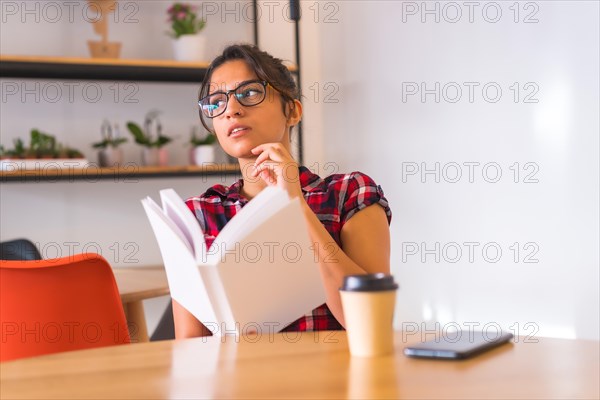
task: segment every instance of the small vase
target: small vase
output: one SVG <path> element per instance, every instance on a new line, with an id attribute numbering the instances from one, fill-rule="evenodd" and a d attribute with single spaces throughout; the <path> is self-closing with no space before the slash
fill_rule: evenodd
<path id="1" fill-rule="evenodd" d="M 186 34 L 188 35 L 183 35 L 173 41 L 174 58 L 179 61 L 201 61 L 205 59 L 206 37 L 200 34 Z"/>
<path id="2" fill-rule="evenodd" d="M 147 148 L 148 147 L 142 149 L 142 162 L 143 166 L 164 166 L 168 165 L 168 153 L 166 148 L 155 148 L 157 147 Z"/>
<path id="3" fill-rule="evenodd" d="M 92 41 L 88 41 L 88 45 L 92 58 L 113 58 L 115 59 L 120 57 L 120 53 L 122 44 L 121 42 L 110 42 Z"/>
<path id="4" fill-rule="evenodd" d="M 213 145 L 200 145 L 202 146 L 197 146 L 190 150 L 190 163 L 194 165 L 198 165 L 199 166 L 214 163 L 215 159 L 215 149 Z"/>
<path id="5" fill-rule="evenodd" d="M 111 147 L 106 147 L 108 148 L 101 149 L 98 154 L 98 162 L 100 167 L 117 167 L 123 163 L 123 154 L 122 149 Z"/>

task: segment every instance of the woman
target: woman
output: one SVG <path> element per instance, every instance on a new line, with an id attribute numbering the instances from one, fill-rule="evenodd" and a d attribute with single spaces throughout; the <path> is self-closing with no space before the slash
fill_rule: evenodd
<path id="1" fill-rule="evenodd" d="M 215 185 L 199 196 L 188 199 L 186 203 L 198 220 L 205 234 L 206 243 L 209 248 L 215 237 L 236 212 L 268 185 L 281 187 L 291 198 L 300 197 L 304 217 L 318 262 L 327 296 L 326 303 L 286 327 L 284 331 L 339 330 L 344 328 L 344 319 L 338 290 L 345 275 L 383 272 L 389 273 L 390 244 L 389 227 L 391 212 L 381 189 L 367 176 L 358 172 L 332 175 L 323 179 L 296 163 L 290 154 L 290 136 L 292 128 L 302 119 L 302 106 L 298 99 L 298 89 L 289 71 L 279 60 L 253 46 L 245 45 L 228 46 L 211 64 L 200 90 L 199 100 L 201 121 L 206 128 L 216 133 L 219 143 L 227 154 L 238 159 L 243 178 L 230 186 Z M 177 302 L 173 301 L 176 338 L 210 335 L 210 331 Z"/>

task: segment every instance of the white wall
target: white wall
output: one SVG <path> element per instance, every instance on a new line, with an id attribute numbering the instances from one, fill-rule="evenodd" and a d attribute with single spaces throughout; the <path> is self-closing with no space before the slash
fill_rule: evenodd
<path id="1" fill-rule="evenodd" d="M 383 188 L 392 208 L 392 268 L 401 285 L 397 306 L 396 324 L 491 322 L 525 335 L 534 331 L 545 336 L 599 338 L 598 254 L 598 4 L 594 2 L 540 2 L 520 3 L 519 23 L 513 23 L 512 3 L 498 3 L 503 15 L 497 23 L 486 22 L 481 13 L 486 6 L 486 19 L 494 19 L 494 2 L 479 2 L 470 24 L 464 3 L 460 22 L 448 23 L 456 11 L 445 3 L 427 2 L 429 8 L 440 7 L 440 23 L 434 22 L 434 15 L 408 15 L 422 2 L 355 1 L 302 2 L 302 36 L 306 164 L 321 172 L 360 170 L 371 175 Z M 104 254 L 119 267 L 131 241 L 140 248 L 136 255 L 140 265 L 160 262 L 160 256 L 138 200 L 169 185 L 185 196 L 201 192 L 216 179 L 143 180 L 136 183 L 89 182 L 0 185 L 0 240 L 26 235 L 51 250 L 56 242 L 66 251 L 65 242 L 99 243 Z M 125 103 L 123 93 L 115 101 L 113 86 L 125 90 L 122 82 L 101 83 L 102 97 L 98 105 L 79 99 L 75 103 L 6 99 L 1 101 L 0 142 L 6 146 L 34 126 L 57 135 L 59 139 L 84 149 L 91 159 L 90 139 L 99 137 L 99 124 L 106 117 L 122 124 L 129 119 L 140 121 L 149 107 L 161 108 L 166 132 L 180 136 L 170 149 L 173 162 L 182 165 L 189 128 L 196 120 L 194 102 L 197 86 L 172 84 L 137 84 L 137 104 Z M 91 27 L 81 18 L 51 23 L 7 15 L 0 28 L 2 53 L 87 56 L 85 40 L 94 39 Z M 123 58 L 171 58 L 170 45 L 165 34 L 164 11 L 170 2 L 139 2 L 138 22 L 111 24 L 110 37 L 124 41 Z M 221 6 L 208 22 L 212 56 L 225 42 L 252 38 L 251 24 L 244 20 L 242 2 L 237 13 L 227 14 Z M 261 45 L 281 58 L 293 59 L 291 24 L 282 16 L 283 5 L 273 5 L 273 20 L 262 14 Z M 436 103 L 431 93 L 423 103 L 418 95 L 407 95 L 413 83 L 425 82 L 428 89 L 455 81 L 463 90 L 462 100 L 451 104 L 452 84 Z M 482 97 L 481 87 L 489 82 L 502 88 L 502 97 L 495 104 Z M 440 183 L 430 175 L 408 174 L 413 166 L 423 167 L 433 169 L 440 162 Z M 486 243 L 492 258 L 494 245 L 502 249 L 502 257 L 495 264 L 484 259 L 481 250 Z M 147 307 L 151 328 L 156 321 L 164 298 Z M 492 163 L 482 176 L 482 165 L 496 162 L 503 174 L 497 183 L 486 182 L 494 178 Z M 428 253 L 422 262 L 423 248 L 432 249 L 440 242 L 439 263 Z M 130 160 L 139 161 L 138 149 L 131 142 L 125 149 Z M 463 253 L 459 262 L 451 263 L 453 243 L 458 243 Z M 464 82 L 479 82 L 471 104 Z M 479 162 L 471 184 L 465 163 Z M 536 103 L 525 103 L 523 97 L 537 87 Z M 471 263 L 465 241 L 478 243 Z M 520 98 L 515 104 L 510 86 L 518 81 Z M 456 183 L 450 183 L 456 171 L 454 162 L 461 166 L 462 178 Z M 524 24 L 523 19 L 533 11 L 539 22 Z M 524 257 L 535 249 L 536 263 L 524 263 Z M 514 163 L 519 162 L 520 177 L 514 183 Z M 531 171 L 538 183 L 523 182 Z M 515 242 L 519 243 L 518 261 L 513 260 Z M 111 246 L 116 242 L 121 250 L 118 258 Z"/>
<path id="2" fill-rule="evenodd" d="M 466 322 L 497 323 L 502 329 L 558 337 L 599 338 L 598 181 L 599 35 L 598 2 L 541 2 L 519 3 L 519 23 L 514 22 L 513 2 L 478 2 L 470 24 L 468 10 L 462 3 L 426 2 L 427 9 L 440 11 L 440 21 L 435 23 L 435 14 L 421 16 L 423 2 L 358 1 L 337 3 L 337 23 L 321 25 L 323 80 L 339 84 L 339 104 L 323 104 L 325 159 L 338 161 L 341 170 L 363 170 L 381 184 L 393 209 L 391 230 L 393 243 L 392 268 L 401 285 L 397 305 L 396 324 L 400 327 L 424 322 L 462 325 Z M 440 82 L 440 98 L 437 103 L 434 95 L 409 95 L 414 83 L 432 89 Z M 466 82 L 478 83 L 471 103 Z M 434 170 L 439 162 L 439 183 L 434 173 L 422 175 L 423 167 Z M 455 19 L 457 3 L 462 11 L 462 19 L 454 23 L 445 21 Z M 537 103 L 524 102 L 524 95 L 534 92 Z M 513 82 L 518 82 L 520 99 L 514 102 Z M 493 87 L 500 87 L 503 93 L 496 103 Z M 462 98 L 454 103 L 457 85 L 463 90 Z M 496 19 L 495 5 L 503 12 L 497 23 L 487 22 Z M 531 12 L 538 23 L 522 23 Z M 482 86 L 490 82 L 487 100 L 482 94 Z M 494 180 L 496 169 L 503 173 L 497 183 L 487 183 Z M 468 245 L 474 248 L 473 261 L 469 260 Z M 471 184 L 468 165 L 475 167 Z M 496 247 L 503 253 L 494 263 Z M 487 261 L 481 249 L 488 243 Z M 457 164 L 463 176 L 456 180 Z M 518 162 L 519 176 L 514 180 Z"/>

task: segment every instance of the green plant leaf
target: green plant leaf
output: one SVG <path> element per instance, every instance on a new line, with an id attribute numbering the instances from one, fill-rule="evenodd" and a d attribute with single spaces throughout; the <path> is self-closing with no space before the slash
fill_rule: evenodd
<path id="1" fill-rule="evenodd" d="M 167 144 L 172 141 L 172 139 L 166 136 L 164 136 L 160 135 L 154 145 L 159 148 Z"/>
<path id="2" fill-rule="evenodd" d="M 126 138 L 118 138 L 114 139 L 105 139 L 99 142 L 91 144 L 93 148 L 102 149 L 109 147 L 117 148 L 120 145 L 128 141 L 128 139 Z"/>
<path id="3" fill-rule="evenodd" d="M 79 150 L 67 147 L 66 152 L 67 158 L 83 158 L 84 156 Z"/>
<path id="4" fill-rule="evenodd" d="M 127 126 L 128 130 L 131 132 L 134 137 L 136 143 L 149 147 L 153 146 L 149 139 L 144 133 L 140 127 L 136 123 L 132 122 L 127 122 L 126 126 Z"/>

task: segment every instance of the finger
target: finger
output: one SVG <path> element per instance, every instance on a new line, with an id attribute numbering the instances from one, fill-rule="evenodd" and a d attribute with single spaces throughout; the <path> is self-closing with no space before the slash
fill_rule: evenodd
<path id="1" fill-rule="evenodd" d="M 275 173 L 276 175 L 282 168 L 281 163 L 275 162 L 270 160 L 266 160 L 255 167 L 258 172 L 259 173 L 265 170 L 271 171 Z"/>
<path id="2" fill-rule="evenodd" d="M 277 181 L 270 170 L 266 169 L 265 169 L 260 172 L 260 176 L 266 184 L 271 186 L 276 185 Z"/>
<path id="3" fill-rule="evenodd" d="M 267 142 L 269 143 L 264 143 L 257 146 L 250 151 L 258 150 L 262 150 L 265 148 L 269 147 L 282 146 L 281 143 L 277 142 Z"/>
<path id="4" fill-rule="evenodd" d="M 270 156 L 269 155 L 268 150 L 264 150 L 256 159 L 254 163 L 254 165 L 255 167 L 266 160 L 268 160 Z"/>
<path id="5" fill-rule="evenodd" d="M 255 154 L 265 150 L 268 146 L 269 147 L 273 145 L 273 143 L 265 143 L 260 145 L 259 145 L 252 149 L 251 148 L 251 152 Z"/>
<path id="6" fill-rule="evenodd" d="M 276 152 L 276 153 L 289 156 L 289 153 L 281 143 L 266 143 L 258 146 L 250 150 L 254 154 L 258 154 L 258 153 L 271 150 L 272 152 Z"/>
<path id="7" fill-rule="evenodd" d="M 258 168 L 255 167 L 257 166 L 251 165 L 249 174 L 250 174 L 251 177 L 255 177 L 257 176 L 259 172 Z"/>
<path id="8" fill-rule="evenodd" d="M 259 174 L 264 173 L 263 171 L 268 172 L 270 179 L 272 178 L 274 183 L 278 183 L 281 179 L 283 175 L 282 164 L 270 161 L 268 161 L 261 164 L 259 168 Z"/>
<path id="9" fill-rule="evenodd" d="M 269 159 L 279 162 L 293 162 L 293 158 L 292 160 L 291 157 L 285 155 L 281 150 L 276 148 L 271 147 L 266 149 L 259 155 L 255 161 L 255 165 L 264 161 L 262 160 Z"/>
<path id="10" fill-rule="evenodd" d="M 274 162 L 267 157 L 263 160 L 261 160 L 256 164 L 250 164 L 249 166 L 249 170 L 250 176 L 257 177 L 262 169 L 265 168 L 268 164 Z M 273 169 L 273 166 L 269 167 Z"/>

